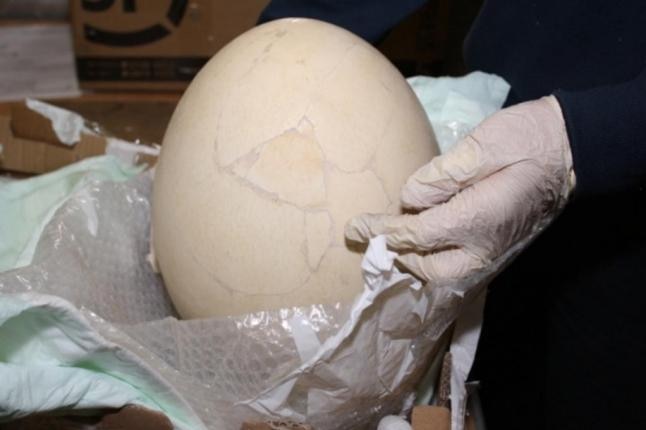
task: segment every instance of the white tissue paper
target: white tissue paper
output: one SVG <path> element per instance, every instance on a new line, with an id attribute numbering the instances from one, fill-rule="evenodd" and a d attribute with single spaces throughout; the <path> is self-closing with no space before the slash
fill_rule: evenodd
<path id="1" fill-rule="evenodd" d="M 510 86 L 505 80 L 498 76 L 477 71 L 462 77 L 438 77 L 418 76 L 407 79 L 422 104 L 433 127 L 441 152 L 446 152 L 452 145 L 465 136 L 478 124 L 487 117 L 499 110 L 506 100 Z"/>
<path id="2" fill-rule="evenodd" d="M 26 101 L 26 106 L 46 117 L 51 121 L 53 129 L 59 141 L 65 145 L 72 146 L 79 142 L 82 132 L 92 132 L 85 124 L 85 119 L 80 115 L 74 112 L 37 100 L 28 98 Z"/>
<path id="3" fill-rule="evenodd" d="M 24 380 L 9 379 L 13 399 L 0 398 L 0 421 L 38 411 L 140 404 L 166 414 L 177 428 L 238 430 L 243 421 L 287 418 L 306 422 L 318 430 L 375 428 L 383 416 L 405 413 L 413 404 L 415 390 L 433 356 L 441 352 L 446 330 L 459 316 L 463 308 L 477 305 L 483 285 L 499 267 L 487 270 L 457 286 L 424 286 L 410 274 L 400 273 L 393 264 L 395 254 L 387 250 L 383 238 L 372 240 L 362 264 L 365 288 L 353 304 L 312 305 L 231 317 L 179 321 L 160 279 L 147 262 L 149 243 L 151 175 L 146 171 L 126 181 L 101 181 L 92 179 L 66 197 L 44 224 L 28 266 L 0 272 L 0 349 L 0 371 L 30 376 Z M 464 397 L 461 385 L 473 358 L 469 348 L 477 339 L 477 311 L 456 326 L 456 345 L 468 345 L 461 351 L 451 348 L 458 359 L 454 395 Z M 453 429 L 462 428 L 461 409 L 454 416 Z M 16 327 L 25 327 L 20 333 L 21 342 L 14 342 Z M 89 387 L 81 392 L 73 390 L 74 386 Z M 67 379 L 76 381 L 73 386 L 63 384 Z M 65 396 L 72 389 L 73 401 Z M 69 389 L 52 389 L 58 384 Z M 427 97 L 425 105 L 434 105 Z"/>

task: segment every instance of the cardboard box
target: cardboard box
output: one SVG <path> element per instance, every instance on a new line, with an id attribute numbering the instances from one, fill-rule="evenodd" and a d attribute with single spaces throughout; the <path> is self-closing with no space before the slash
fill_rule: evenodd
<path id="1" fill-rule="evenodd" d="M 269 0 L 228 1 L 224 0 L 104 0 L 94 1 L 72 0 L 70 4 L 70 14 L 73 30 L 77 72 L 81 87 L 99 89 L 141 89 L 164 90 L 185 88 L 204 63 L 223 46 L 240 34 L 254 26 L 261 11 Z"/>

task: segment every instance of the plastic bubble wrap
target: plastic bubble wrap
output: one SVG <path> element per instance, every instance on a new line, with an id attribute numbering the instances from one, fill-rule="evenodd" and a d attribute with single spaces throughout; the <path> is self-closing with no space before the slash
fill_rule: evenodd
<path id="1" fill-rule="evenodd" d="M 43 232 L 31 266 L 0 273 L 0 293 L 31 291 L 59 296 L 73 303 L 103 337 L 131 351 L 158 372 L 159 376 L 179 392 L 209 429 L 239 429 L 242 421 L 282 418 L 305 421 L 317 430 L 374 428 L 382 416 L 399 413 L 412 405 L 413 392 L 442 336 L 458 314 L 462 297 L 448 289 L 423 288 L 407 274 L 391 279 L 388 288 L 364 294 L 364 305 L 316 305 L 233 317 L 182 321 L 178 319 L 160 278 L 152 269 L 146 258 L 149 252 L 151 174 L 145 173 L 127 182 L 97 182 L 75 194 L 58 210 Z"/>

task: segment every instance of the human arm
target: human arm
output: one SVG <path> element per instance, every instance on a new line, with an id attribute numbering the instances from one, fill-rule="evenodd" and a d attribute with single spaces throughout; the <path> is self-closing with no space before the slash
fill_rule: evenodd
<path id="1" fill-rule="evenodd" d="M 577 196 L 583 198 L 620 191 L 624 191 L 644 185 L 646 178 L 646 68 L 635 79 L 614 85 L 602 86 L 583 91 L 569 91 L 559 90 L 555 92 L 562 108 L 567 127 L 577 178 Z"/>

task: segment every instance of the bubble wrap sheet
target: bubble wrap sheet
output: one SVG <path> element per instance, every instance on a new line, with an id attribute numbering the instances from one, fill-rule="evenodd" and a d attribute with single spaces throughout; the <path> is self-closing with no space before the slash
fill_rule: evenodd
<path id="1" fill-rule="evenodd" d="M 42 234 L 32 265 L 0 274 L 0 293 L 36 292 L 59 296 L 73 303 L 100 335 L 130 351 L 156 371 L 159 378 L 179 392 L 209 429 L 239 429 L 242 421 L 283 418 L 306 422 L 318 430 L 375 428 L 380 417 L 410 408 L 416 383 L 421 377 L 442 336 L 458 314 L 464 297 L 447 288 L 423 288 L 411 276 L 364 266 L 364 274 L 376 284 L 352 305 L 318 305 L 225 318 L 182 321 L 178 319 L 160 278 L 152 270 L 146 259 L 149 249 L 151 174 L 145 173 L 125 183 L 97 182 L 73 196 L 57 212 Z"/>

